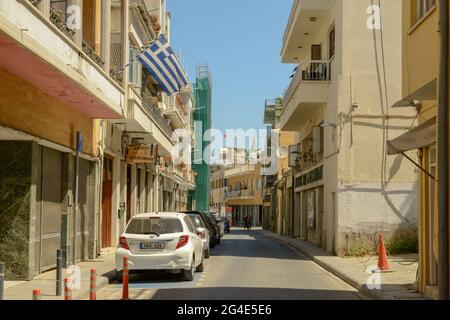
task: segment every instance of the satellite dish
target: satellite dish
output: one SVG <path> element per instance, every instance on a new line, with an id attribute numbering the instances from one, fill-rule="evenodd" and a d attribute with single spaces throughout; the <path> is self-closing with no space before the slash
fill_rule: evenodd
<path id="1" fill-rule="evenodd" d="M 284 146 L 279 146 L 277 152 L 277 156 L 282 159 L 284 159 L 288 157 L 289 155 L 289 151 L 288 147 Z"/>

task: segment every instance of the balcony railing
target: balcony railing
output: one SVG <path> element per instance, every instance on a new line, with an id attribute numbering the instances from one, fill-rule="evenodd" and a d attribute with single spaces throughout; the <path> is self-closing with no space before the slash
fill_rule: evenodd
<path id="1" fill-rule="evenodd" d="M 111 43 L 111 51 L 110 49 L 111 59 L 110 74 L 111 78 L 112 78 L 119 83 L 122 83 L 123 79 L 123 70 L 122 72 L 123 64 L 123 45 L 120 43 Z"/>
<path id="2" fill-rule="evenodd" d="M 168 138 L 171 139 L 172 133 L 173 132 L 171 127 L 168 122 L 164 117 L 158 107 L 157 108 L 145 94 L 143 97 L 143 104 L 146 110 L 149 112 L 153 119 L 161 130 L 165 133 Z"/>
<path id="3" fill-rule="evenodd" d="M 73 35 L 74 37 L 75 32 L 73 29 L 69 28 L 65 20 L 65 14 L 62 12 L 52 7 L 50 7 L 50 21 L 62 32 L 68 37 L 73 40 Z"/>
<path id="4" fill-rule="evenodd" d="M 236 190 L 228 191 L 226 197 L 228 199 L 236 199 L 254 197 L 255 195 L 255 191 L 250 189 L 239 189 L 241 190 Z"/>
<path id="5" fill-rule="evenodd" d="M 28 0 L 37 8 L 39 8 L 40 2 L 43 0 Z"/>
<path id="6" fill-rule="evenodd" d="M 284 100 L 285 105 L 287 105 L 293 94 L 302 81 L 330 81 L 331 77 L 330 68 L 330 61 L 314 60 L 306 60 L 301 62 L 300 62 L 295 75 L 285 95 Z"/>
<path id="7" fill-rule="evenodd" d="M 82 46 L 83 52 L 85 52 L 91 59 L 91 60 L 95 62 L 98 66 L 103 67 L 105 63 L 100 57 L 97 53 L 87 42 L 83 40 Z"/>

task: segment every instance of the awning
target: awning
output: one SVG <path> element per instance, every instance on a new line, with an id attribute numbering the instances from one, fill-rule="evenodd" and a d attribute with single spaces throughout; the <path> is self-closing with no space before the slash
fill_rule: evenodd
<path id="1" fill-rule="evenodd" d="M 424 123 L 393 140 L 388 141 L 388 155 L 393 155 L 403 153 L 407 151 L 417 149 L 433 144 L 436 140 L 437 131 L 436 116 Z"/>
<path id="2" fill-rule="evenodd" d="M 428 101 L 437 100 L 437 78 L 416 91 L 412 94 L 405 98 L 397 102 L 392 106 L 393 108 L 408 107 L 414 107 L 418 102 L 423 101 Z"/>

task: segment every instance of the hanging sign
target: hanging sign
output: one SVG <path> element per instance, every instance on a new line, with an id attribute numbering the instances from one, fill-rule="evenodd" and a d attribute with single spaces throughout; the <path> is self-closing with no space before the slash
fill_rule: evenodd
<path id="1" fill-rule="evenodd" d="M 157 145 L 132 145 L 128 147 L 127 152 L 126 159 L 128 163 L 141 164 L 155 164 L 157 157 Z"/>

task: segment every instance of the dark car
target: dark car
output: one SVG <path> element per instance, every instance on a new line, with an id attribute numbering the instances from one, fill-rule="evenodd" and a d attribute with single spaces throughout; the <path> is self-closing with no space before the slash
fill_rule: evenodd
<path id="1" fill-rule="evenodd" d="M 211 248 L 215 247 L 218 243 L 218 237 L 217 237 L 219 234 L 217 230 L 218 230 L 218 225 L 214 226 L 211 220 L 211 219 L 210 215 L 205 213 L 206 212 L 194 211 L 184 211 L 181 213 L 190 214 L 196 214 L 201 216 L 205 225 L 207 228 L 209 232 L 210 236 L 210 246 Z"/>
<path id="2" fill-rule="evenodd" d="M 205 214 L 209 219 L 213 227 L 214 231 L 215 241 L 215 245 L 218 244 L 220 244 L 220 228 L 217 222 L 215 217 L 211 214 L 208 212 L 205 213 Z"/>

